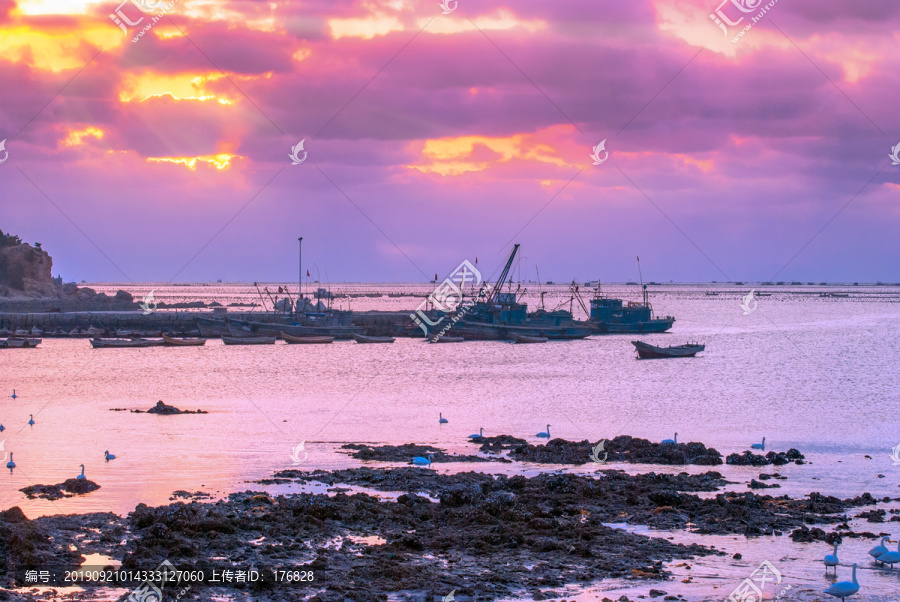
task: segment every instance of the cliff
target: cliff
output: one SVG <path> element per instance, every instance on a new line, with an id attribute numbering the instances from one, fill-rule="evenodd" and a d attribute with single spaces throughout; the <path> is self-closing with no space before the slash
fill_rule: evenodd
<path id="1" fill-rule="evenodd" d="M 59 286 L 52 281 L 52 259 L 48 253 L 37 246 L 33 247 L 26 243 L 22 243 L 18 237 L 5 234 L 0 229 L 0 295 L 9 296 L 12 291 L 19 291 L 44 295 L 58 294 Z"/>
<path id="2" fill-rule="evenodd" d="M 85 287 L 80 288 L 73 284 L 61 285 L 52 278 L 52 258 L 38 243 L 34 246 L 22 242 L 18 236 L 3 233 L 0 229 L 0 311 L 59 311 L 61 307 L 68 311 L 83 310 L 116 310 L 134 309 L 136 305 L 131 295 L 123 290 L 112 297 Z"/>

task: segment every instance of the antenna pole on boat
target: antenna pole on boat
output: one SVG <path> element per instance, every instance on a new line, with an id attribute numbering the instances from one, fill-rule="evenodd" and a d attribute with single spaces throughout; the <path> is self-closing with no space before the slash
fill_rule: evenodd
<path id="1" fill-rule="evenodd" d="M 648 305 L 648 298 L 647 287 L 643 283 L 641 270 L 639 256 L 637 256 L 637 263 L 639 271 L 639 277 L 641 285 L 642 295 L 644 305 Z"/>
<path id="2" fill-rule="evenodd" d="M 257 282 L 253 282 L 254 286 L 260 298 L 264 312 L 268 311 L 264 300 L 262 294 L 260 290 Z"/>
<path id="3" fill-rule="evenodd" d="M 299 236 L 298 241 L 299 245 L 298 254 L 298 262 L 299 266 L 298 277 L 298 295 L 299 299 L 302 299 L 302 242 L 303 238 Z"/>
<path id="4" fill-rule="evenodd" d="M 539 309 L 544 309 L 544 296 L 545 292 L 542 289 L 542 283 L 540 278 L 538 266 L 535 265 L 538 283 L 540 295 L 541 304 Z"/>

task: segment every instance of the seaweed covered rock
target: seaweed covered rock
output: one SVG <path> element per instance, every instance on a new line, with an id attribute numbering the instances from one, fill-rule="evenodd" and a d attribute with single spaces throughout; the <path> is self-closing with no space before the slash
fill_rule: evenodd
<path id="1" fill-rule="evenodd" d="M 561 439 L 552 439 L 544 445 L 532 445 L 524 442 L 511 444 L 509 457 L 520 461 L 540 463 L 575 464 L 583 464 L 601 459 L 599 463 L 610 462 L 619 462 L 676 465 L 701 465 L 712 466 L 722 464 L 722 457 L 719 452 L 698 442 L 671 444 L 655 443 L 648 440 L 622 435 L 610 441 L 603 440 L 593 444 L 588 441 L 572 442 Z"/>
<path id="2" fill-rule="evenodd" d="M 726 464 L 743 466 L 784 465 L 792 462 L 799 465 L 804 464 L 805 457 L 796 449 L 792 448 L 785 452 L 778 452 L 770 451 L 765 456 L 754 454 L 749 451 L 745 451 L 741 454 L 734 453 L 729 455 L 726 459 Z"/>

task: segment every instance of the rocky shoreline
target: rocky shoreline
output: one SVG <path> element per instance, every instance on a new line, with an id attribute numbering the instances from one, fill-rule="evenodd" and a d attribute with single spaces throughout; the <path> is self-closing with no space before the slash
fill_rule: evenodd
<path id="1" fill-rule="evenodd" d="M 537 600 L 564 599 L 563 586 L 615 579 L 646 585 L 649 596 L 661 596 L 670 575 L 663 563 L 725 554 L 710 546 L 676 544 L 662 537 L 627 532 L 626 525 L 668 530 L 686 530 L 703 535 L 787 536 L 797 541 L 833 541 L 848 537 L 875 538 L 879 533 L 852 533 L 847 524 L 851 509 L 883 502 L 867 495 L 845 500 L 814 493 L 800 499 L 732 491 L 720 472 L 633 475 L 599 466 L 591 476 L 548 472 L 531 477 L 464 472 L 449 475 L 418 467 L 384 468 L 365 467 L 331 471 L 282 470 L 258 485 L 325 484 L 327 492 L 277 495 L 250 490 L 210 502 L 206 493 L 175 492 L 173 503 L 153 508 L 141 504 L 125 518 L 108 513 L 43 517 L 29 521 L 17 507 L 0 513 L 0 551 L 9 561 L 0 568 L 0 585 L 21 587 L 24 570 L 75 570 L 83 560 L 81 554 L 101 554 L 120 561 L 124 570 L 152 570 L 166 560 L 180 570 L 255 569 L 264 577 L 256 582 L 194 585 L 186 598 L 207 599 L 214 594 L 248 595 L 257 600 L 306 600 L 328 602 L 387 600 L 389 595 L 407 600 L 440 600 L 453 590 L 458 601 L 519 597 Z M 510 436 L 480 443 L 534 461 L 541 446 L 555 464 L 590 443 L 552 440 L 545 446 L 523 445 Z M 404 446 L 344 446 L 361 459 L 394 460 L 425 452 L 435 454 L 434 461 L 471 461 L 471 457 L 446 455 L 438 448 L 408 444 Z M 711 450 L 689 443 L 681 450 L 655 444 L 660 453 L 644 456 L 664 464 L 685 450 L 694 450 L 682 460 L 711 457 Z M 274 583 L 276 571 L 301 570 L 315 576 L 307 582 Z M 617 437 L 608 448 L 629 456 L 629 449 L 650 449 L 640 440 L 630 447 Z M 870 523 L 885 521 L 883 511 L 872 510 Z"/>

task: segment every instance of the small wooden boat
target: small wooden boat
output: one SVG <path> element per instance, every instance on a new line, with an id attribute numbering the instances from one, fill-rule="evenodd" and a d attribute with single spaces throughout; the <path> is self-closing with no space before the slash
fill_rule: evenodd
<path id="1" fill-rule="evenodd" d="M 549 339 L 546 337 L 536 336 L 514 335 L 514 343 L 521 344 L 546 343 Z"/>
<path id="2" fill-rule="evenodd" d="M 446 335 L 438 337 L 432 337 L 425 340 L 431 343 L 453 343 L 462 342 L 465 340 L 463 337 L 455 336 L 449 336 Z"/>
<path id="3" fill-rule="evenodd" d="M 705 345 L 697 343 L 689 343 L 681 345 L 666 347 L 661 347 L 655 346 L 639 341 L 632 341 L 640 359 L 670 358 L 679 357 L 693 357 L 699 352 L 705 350 Z"/>
<path id="4" fill-rule="evenodd" d="M 5 347 L 10 348 L 33 348 L 41 344 L 42 340 L 37 338 L 10 337 L 5 340 Z"/>
<path id="5" fill-rule="evenodd" d="M 91 338 L 90 343 L 93 348 L 141 348 L 159 346 L 164 345 L 164 341 L 160 340 L 136 339 L 109 339 Z"/>
<path id="6" fill-rule="evenodd" d="M 392 337 L 386 336 L 369 336 L 357 334 L 354 333 L 353 336 L 357 343 L 392 343 L 396 340 Z"/>
<path id="7" fill-rule="evenodd" d="M 203 338 L 188 339 L 184 338 L 173 338 L 163 334 L 162 336 L 165 346 L 201 346 L 205 345 L 207 339 Z"/>
<path id="8" fill-rule="evenodd" d="M 294 336 L 288 335 L 281 331 L 280 337 L 288 344 L 326 344 L 334 342 L 334 336 Z"/>
<path id="9" fill-rule="evenodd" d="M 256 336 L 234 337 L 222 336 L 222 340 L 225 345 L 263 345 L 274 344 L 277 339 L 274 337 L 262 337 Z"/>

